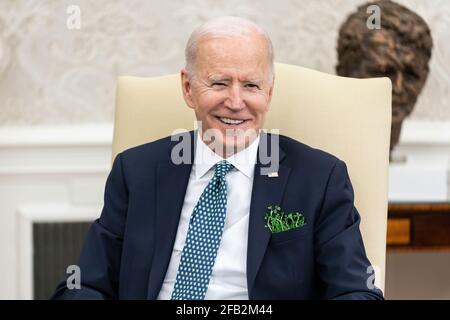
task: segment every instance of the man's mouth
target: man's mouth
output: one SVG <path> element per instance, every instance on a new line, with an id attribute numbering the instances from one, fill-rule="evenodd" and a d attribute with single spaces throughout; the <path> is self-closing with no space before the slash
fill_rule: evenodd
<path id="1" fill-rule="evenodd" d="M 223 123 L 229 125 L 239 125 L 243 123 L 248 120 L 233 119 L 222 117 L 215 117 L 218 119 Z"/>

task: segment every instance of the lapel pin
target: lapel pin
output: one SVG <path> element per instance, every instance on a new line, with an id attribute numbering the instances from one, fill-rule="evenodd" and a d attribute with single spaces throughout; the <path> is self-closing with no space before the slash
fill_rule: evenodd
<path id="1" fill-rule="evenodd" d="M 278 172 L 270 172 L 269 174 L 268 172 L 268 177 L 278 177 Z"/>

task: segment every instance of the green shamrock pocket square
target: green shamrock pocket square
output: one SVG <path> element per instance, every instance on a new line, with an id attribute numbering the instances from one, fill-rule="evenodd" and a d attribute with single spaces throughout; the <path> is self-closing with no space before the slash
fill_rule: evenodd
<path id="1" fill-rule="evenodd" d="M 293 229 L 302 227 L 306 224 L 304 216 L 298 212 L 294 213 L 289 213 L 287 214 L 283 212 L 279 206 L 269 206 L 265 218 L 266 222 L 265 227 L 269 229 L 272 234 L 281 232 Z"/>

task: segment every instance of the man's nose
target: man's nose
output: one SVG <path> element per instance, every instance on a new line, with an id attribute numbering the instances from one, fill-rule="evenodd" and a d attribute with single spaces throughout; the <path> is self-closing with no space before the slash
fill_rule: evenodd
<path id="1" fill-rule="evenodd" d="M 239 85 L 234 85 L 230 87 L 228 99 L 227 98 L 225 106 L 231 109 L 236 110 L 242 109 L 245 106 L 243 98 L 242 90 Z"/>

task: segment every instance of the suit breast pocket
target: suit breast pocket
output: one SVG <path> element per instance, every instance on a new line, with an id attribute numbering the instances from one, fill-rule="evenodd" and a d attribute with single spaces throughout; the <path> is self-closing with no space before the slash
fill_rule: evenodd
<path id="1" fill-rule="evenodd" d="M 300 239 L 306 237 L 308 234 L 308 229 L 307 229 L 303 227 L 299 228 L 296 228 L 281 232 L 277 233 L 275 233 L 271 235 L 270 244 L 274 245 L 282 243 L 296 239 Z"/>

